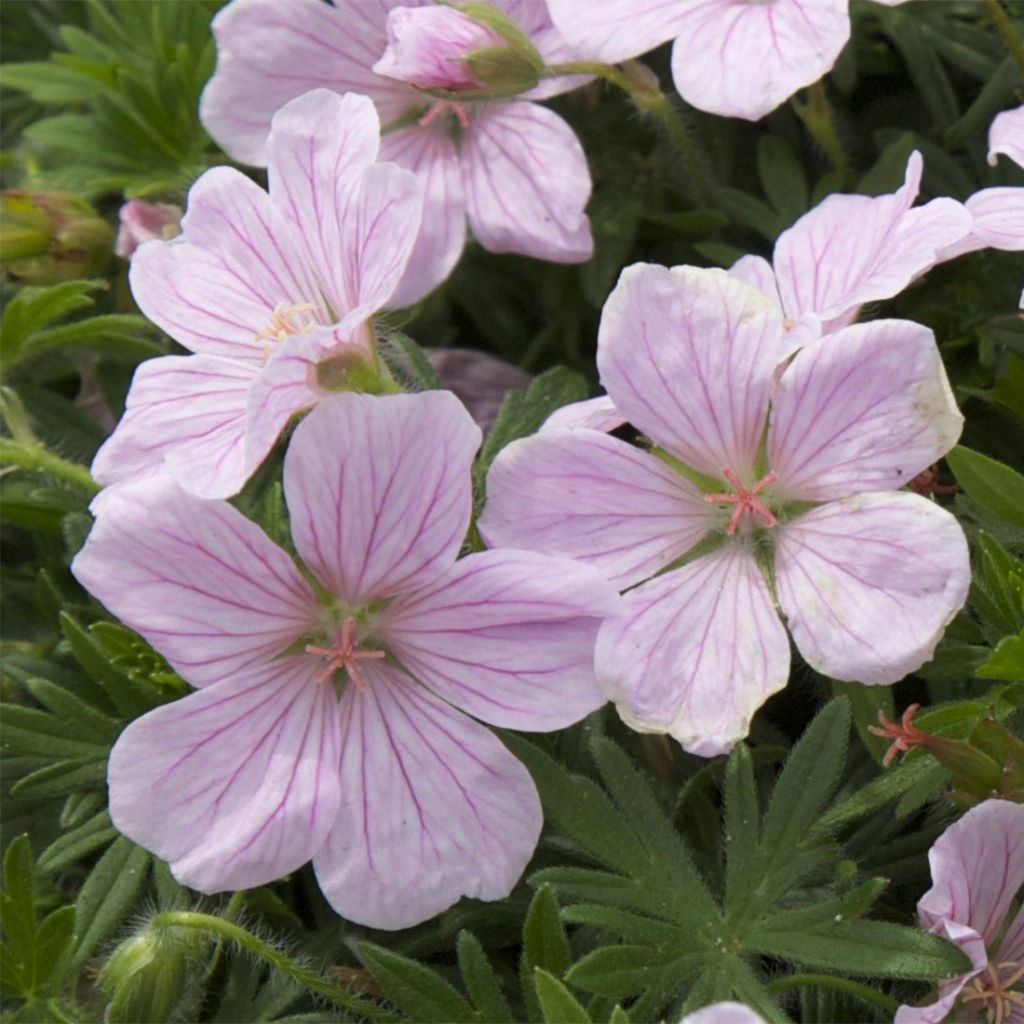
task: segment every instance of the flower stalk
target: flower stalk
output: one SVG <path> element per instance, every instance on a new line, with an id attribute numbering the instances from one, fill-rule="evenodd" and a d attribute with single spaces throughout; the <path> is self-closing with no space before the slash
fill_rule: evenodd
<path id="1" fill-rule="evenodd" d="M 852 184 L 853 178 L 852 166 L 836 132 L 834 114 L 823 83 L 818 81 L 806 89 L 806 99 L 802 100 L 794 96 L 791 101 L 794 110 L 810 134 L 826 154 L 837 176 L 837 190 L 841 190 Z"/>

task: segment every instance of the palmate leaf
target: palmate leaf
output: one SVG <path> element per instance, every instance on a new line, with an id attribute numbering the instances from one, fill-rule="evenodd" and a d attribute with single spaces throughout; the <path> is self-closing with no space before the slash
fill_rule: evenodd
<path id="1" fill-rule="evenodd" d="M 531 743 L 510 735 L 505 741 L 533 773 L 549 820 L 595 866 L 553 867 L 538 872 L 530 882 L 553 886 L 564 906 L 563 919 L 620 936 L 621 944 L 600 946 L 580 958 L 563 977 L 566 984 L 615 1000 L 635 999 L 629 1011 L 634 1020 L 650 1019 L 684 1003 L 690 1008 L 731 997 L 757 1007 L 768 1020 L 787 1020 L 768 989 L 763 972 L 765 956 L 839 974 L 883 978 L 938 978 L 961 968 L 965 960 L 956 948 L 908 926 L 859 920 L 886 886 L 884 878 L 868 879 L 842 893 L 829 888 L 840 849 L 819 823 L 842 778 L 851 723 L 849 701 L 839 697 L 820 712 L 791 751 L 762 815 L 752 758 L 744 745 L 737 745 L 724 768 L 724 875 L 710 887 L 646 780 L 620 748 L 607 738 L 596 738 L 591 751 L 604 786 L 572 774 Z M 844 959 L 846 946 L 860 942 L 858 954 Z M 820 938 L 819 952 L 808 937 Z"/>

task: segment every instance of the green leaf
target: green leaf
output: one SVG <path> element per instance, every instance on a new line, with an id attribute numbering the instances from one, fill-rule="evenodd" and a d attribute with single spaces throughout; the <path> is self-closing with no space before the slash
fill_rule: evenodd
<path id="1" fill-rule="evenodd" d="M 783 227 L 790 225 L 807 211 L 809 202 L 808 185 L 801 161 L 786 142 L 774 135 L 763 135 L 759 142 L 757 155 L 759 176 L 765 193 L 779 216 Z"/>
<path id="2" fill-rule="evenodd" d="M 898 978 L 931 981 L 965 972 L 970 966 L 967 957 L 953 944 L 915 928 L 883 922 L 855 920 L 841 920 L 814 927 L 795 930 L 777 930 L 770 921 L 754 927 L 748 936 L 746 946 L 749 951 L 780 958 L 811 968 L 858 976 Z"/>
<path id="3" fill-rule="evenodd" d="M 534 972 L 534 980 L 537 998 L 539 1002 L 545 1024 L 591 1024 L 591 1017 L 563 984 L 549 973 L 537 967 Z"/>
<path id="4" fill-rule="evenodd" d="M 954 89 L 940 59 L 923 35 L 920 25 L 914 16 L 894 9 L 879 12 L 884 29 L 903 56 L 906 69 L 914 84 L 916 91 L 932 122 L 942 130 L 948 129 L 958 118 L 960 114 Z"/>
<path id="5" fill-rule="evenodd" d="M 99 281 L 83 280 L 66 282 L 48 287 L 23 287 L 7 303 L 0 318 L 0 331 L 4 363 L 7 368 L 21 357 L 22 349 L 31 341 L 31 336 L 46 324 L 80 309 L 93 305 L 94 301 L 89 294 L 105 284 Z"/>
<path id="6" fill-rule="evenodd" d="M 1014 636 L 1009 636 L 1000 641 L 991 655 L 976 671 L 977 677 L 1000 679 L 1015 681 L 1024 681 L 1024 629 Z"/>
<path id="7" fill-rule="evenodd" d="M 76 969 L 81 968 L 98 944 L 110 936 L 118 928 L 135 905 L 145 889 L 150 859 L 149 853 L 122 836 L 118 837 L 97 863 L 83 884 L 76 906 L 75 936 L 76 945 L 71 965 Z"/>
<path id="8" fill-rule="evenodd" d="M 381 349 L 390 369 L 403 379 L 416 384 L 418 388 L 444 390 L 445 386 L 439 375 L 428 359 L 424 351 L 413 339 L 396 329 L 388 328 L 380 332 Z M 397 349 L 397 352 L 390 352 L 389 348 Z"/>
<path id="9" fill-rule="evenodd" d="M 24 799 L 43 799 L 60 796 L 73 792 L 101 787 L 106 778 L 106 757 L 101 759 L 65 760 L 47 766 L 31 773 L 18 781 L 11 789 L 11 795 Z"/>
<path id="10" fill-rule="evenodd" d="M 651 988 L 660 990 L 670 978 L 669 995 L 681 989 L 687 979 L 717 954 L 704 953 L 680 955 L 674 951 L 654 948 L 644 945 L 615 945 L 600 947 L 586 955 L 571 968 L 566 977 L 569 983 L 585 990 L 620 1000 L 631 997 Z"/>
<path id="11" fill-rule="evenodd" d="M 112 825 L 107 810 L 103 809 L 85 821 L 62 835 L 47 847 L 38 857 L 37 868 L 41 874 L 50 874 L 66 867 L 112 842 L 119 835 Z"/>
<path id="12" fill-rule="evenodd" d="M 358 947 L 360 957 L 388 998 L 413 1020 L 425 1024 L 472 1024 L 476 1019 L 472 1008 L 453 986 L 429 968 L 416 961 L 370 943 L 360 943 Z"/>
<path id="13" fill-rule="evenodd" d="M 512 1024 L 514 1018 L 502 991 L 500 983 L 480 943 L 472 933 L 462 929 L 458 934 L 456 946 L 459 968 L 466 990 L 483 1021 L 499 1024 Z"/>
<path id="14" fill-rule="evenodd" d="M 738 223 L 755 231 L 768 241 L 774 241 L 787 224 L 777 212 L 761 200 L 739 189 L 723 186 L 715 191 L 716 201 L 722 210 Z"/>
<path id="15" fill-rule="evenodd" d="M 733 749 L 726 764 L 724 794 L 724 812 L 726 867 L 725 909 L 732 916 L 743 906 L 756 887 L 759 879 L 758 859 L 760 814 L 758 794 L 749 750 L 744 743 L 739 743 Z"/>
<path id="16" fill-rule="evenodd" d="M 475 493 L 483 495 L 487 471 L 500 450 L 514 440 L 534 433 L 555 410 L 569 403 L 585 399 L 588 395 L 586 381 L 581 375 L 564 367 L 555 367 L 537 376 L 525 392 L 514 391 L 507 394 L 496 419 L 484 442 L 474 468 Z"/>
<path id="17" fill-rule="evenodd" d="M 535 970 L 540 967 L 559 977 L 563 976 L 571 961 L 569 943 L 560 917 L 558 902 L 551 886 L 545 884 L 540 887 L 531 902 L 524 925 L 521 957 L 519 969 L 523 994 L 531 1020 L 541 1020 L 543 1015 L 535 986 Z"/>
<path id="18" fill-rule="evenodd" d="M 1018 527 L 1024 527 L 1024 476 L 1000 462 L 980 453 L 959 445 L 947 454 L 947 460 L 958 482 L 971 500 L 981 508 Z"/>

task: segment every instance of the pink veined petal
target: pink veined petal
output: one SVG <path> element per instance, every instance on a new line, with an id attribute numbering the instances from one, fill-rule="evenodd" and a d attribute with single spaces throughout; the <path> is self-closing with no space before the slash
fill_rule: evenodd
<path id="1" fill-rule="evenodd" d="M 627 420 L 618 412 L 609 396 L 603 395 L 594 398 L 569 404 L 558 409 L 547 418 L 540 428 L 542 431 L 555 428 L 583 428 L 606 432 L 611 432 L 624 425 Z"/>
<path id="2" fill-rule="evenodd" d="M 279 305 L 286 308 L 299 304 L 310 304 L 317 318 L 325 322 L 328 312 L 322 301 L 319 287 L 295 226 L 274 205 L 267 193 L 239 171 L 226 167 L 216 167 L 204 173 L 189 190 L 187 211 L 182 221 L 183 238 L 217 259 L 234 274 L 243 279 L 253 294 L 264 298 L 265 310 L 262 320 L 252 324 L 255 334 L 270 325 L 272 311 Z M 257 351 L 262 351 L 259 342 L 254 341 Z M 202 267 L 197 267 L 195 273 L 202 274 Z"/>
<path id="3" fill-rule="evenodd" d="M 516 365 L 484 352 L 471 348 L 439 347 L 427 349 L 425 353 L 427 360 L 437 372 L 445 388 L 449 389 L 464 403 L 476 422 L 485 430 L 493 425 L 509 392 L 527 389 L 532 380 L 531 375 Z"/>
<path id="4" fill-rule="evenodd" d="M 713 1004 L 686 1016 L 680 1020 L 679 1024 L 764 1024 L 763 1018 L 745 1005 L 735 1002 L 727 1001 Z"/>
<path id="5" fill-rule="evenodd" d="M 94 507 L 98 516 L 87 541 L 71 565 L 77 580 L 128 626 L 143 635 L 192 686 L 207 686 L 280 655 L 317 621 L 318 608 L 315 596 L 288 556 L 255 525 L 227 503 L 207 501 L 188 495 L 167 477 L 153 477 L 108 488 Z"/>
<path id="6" fill-rule="evenodd" d="M 811 667 L 833 678 L 870 684 L 892 684 L 930 660 L 945 628 L 964 604 L 970 580 L 969 555 L 962 530 L 952 514 L 916 494 L 896 492 L 858 495 L 815 508 L 777 529 L 774 563 L 777 599 L 797 647 Z"/>
<path id="7" fill-rule="evenodd" d="M 431 291 L 449 275 L 463 250 L 466 234 L 466 204 L 458 153 L 450 131 L 442 119 L 429 126 L 415 125 L 386 134 L 381 141 L 382 158 L 393 161 L 415 174 L 423 189 L 423 214 L 419 233 L 411 232 L 414 243 L 404 274 L 389 304 L 394 307 L 410 306 Z"/>
<path id="8" fill-rule="evenodd" d="M 847 0 L 776 0 L 770 3 L 749 3 L 744 0 L 700 0 L 678 5 L 684 9 L 677 21 L 677 36 L 672 55 L 672 75 L 682 98 L 699 109 L 726 116 L 757 121 L 802 87 L 812 84 L 830 70 L 851 34 Z"/>
<path id="9" fill-rule="evenodd" d="M 692 468 L 719 478 L 727 467 L 744 479 L 752 473 L 766 417 L 774 369 L 791 349 L 776 302 L 728 275 L 725 271 L 637 264 L 625 269 L 604 307 L 598 337 L 598 365 L 602 382 L 617 409 L 633 425 Z"/>
<path id="10" fill-rule="evenodd" d="M 954 447 L 963 426 L 932 331 L 918 324 L 899 320 L 880 320 L 849 327 L 803 347 L 783 373 L 773 400 L 766 449 L 769 467 L 778 474 L 775 492 L 791 499 L 824 501 L 860 492 L 900 488 Z"/>
<path id="11" fill-rule="evenodd" d="M 532 437 L 517 440 L 501 451 L 489 470 L 487 485 L 488 500 L 477 527 L 490 547 L 522 548 L 584 561 L 621 589 L 634 584 L 664 568 L 703 538 L 720 517 L 716 510 L 704 501 L 697 488 L 656 457 L 612 437 L 587 429 L 546 428 Z"/>
<path id="12" fill-rule="evenodd" d="M 960 203 L 948 198 L 936 199 L 918 208 L 910 209 L 918 193 L 923 163 L 920 153 L 914 151 L 908 160 L 905 183 L 896 193 L 877 196 L 831 195 L 777 238 L 773 263 L 783 305 L 789 317 L 811 312 L 823 321 L 848 321 L 862 303 L 893 297 L 940 259 L 942 251 L 969 233 L 971 217 Z"/>
<path id="13" fill-rule="evenodd" d="M 993 166 L 997 165 L 998 154 L 1003 153 L 1020 166 L 1024 168 L 1024 105 L 1015 109 L 1002 112 L 995 117 L 989 130 L 989 143 L 988 162 Z"/>
<path id="14" fill-rule="evenodd" d="M 93 477 L 104 485 L 156 472 L 171 472 L 187 490 L 203 497 L 228 497 L 239 491 L 255 465 L 246 456 L 245 412 L 248 393 L 258 371 L 251 364 L 208 356 L 168 356 L 146 361 L 138 366 L 127 398 L 126 411 L 114 431 L 97 453 L 92 466 Z"/>
<path id="15" fill-rule="evenodd" d="M 449 392 L 432 391 L 418 394 L 377 396 L 345 392 L 321 402 L 294 432 L 284 463 L 284 489 L 290 513 L 293 540 L 301 558 L 330 592 L 352 605 L 392 596 L 426 583 L 453 564 L 469 525 L 471 506 L 470 466 L 482 434 L 462 404 Z"/>
<path id="16" fill-rule="evenodd" d="M 560 116 L 537 104 L 524 102 L 486 104 L 475 108 L 460 151 L 469 223 L 479 243 L 495 253 L 514 252 L 558 263 L 574 263 L 588 260 L 594 251 L 589 221 L 584 211 L 591 194 L 591 181 L 585 154 L 574 132 Z"/>
<path id="17" fill-rule="evenodd" d="M 773 269 L 770 263 L 762 257 L 754 255 L 741 256 L 728 270 L 729 275 L 744 283 L 756 288 L 769 298 L 775 299 L 778 303 L 780 314 L 784 314 L 778 294 L 778 288 Z"/>
<path id="18" fill-rule="evenodd" d="M 656 578 L 625 594 L 619 612 L 607 620 L 599 632 L 595 658 L 599 679 L 627 725 L 639 731 L 671 734 L 687 751 L 707 758 L 724 753 L 748 733 L 752 716 L 766 699 L 786 685 L 789 673 L 789 645 L 784 628 L 776 615 L 769 590 L 752 554 L 740 543 L 728 543 L 721 549 Z"/>
<path id="19" fill-rule="evenodd" d="M 273 305 L 254 285 L 247 272 L 247 264 L 229 264 L 216 255 L 179 237 L 168 242 L 156 241 L 144 243 L 134 252 L 129 270 L 129 279 L 133 296 L 144 314 L 184 347 L 199 354 L 238 360 L 258 366 L 262 361 L 262 348 L 255 336 L 267 323 Z"/>
<path id="20" fill-rule="evenodd" d="M 119 831 L 168 862 L 179 882 L 205 893 L 245 889 L 266 884 L 300 867 L 320 849 L 335 821 L 340 801 L 337 699 L 329 686 L 315 685 L 313 658 L 295 656 L 243 670 L 212 686 L 157 709 L 130 723 L 111 751 L 108 773 L 111 817 Z"/>
<path id="21" fill-rule="evenodd" d="M 401 595 L 379 615 L 374 628 L 407 671 L 439 696 L 474 717 L 497 726 L 530 731 L 549 731 L 571 725 L 606 702 L 594 678 L 594 645 L 601 618 L 617 608 L 618 594 L 596 571 L 577 562 L 524 551 L 489 551 L 468 555 L 423 588 Z"/>
<path id="22" fill-rule="evenodd" d="M 529 860 L 540 833 L 543 812 L 530 774 L 485 727 L 475 722 L 423 689 L 400 671 L 381 662 L 367 661 L 363 672 L 368 686 L 363 693 L 349 687 L 342 699 L 341 807 L 334 829 L 314 861 L 318 882 L 329 902 L 346 919 L 373 927 L 397 930 L 431 918 L 464 895 L 483 900 L 501 899 L 510 892 Z"/>
<path id="23" fill-rule="evenodd" d="M 324 88 L 340 93 L 353 92 L 370 96 L 384 121 L 391 121 L 417 102 L 415 90 L 377 75 L 371 69 L 386 47 L 385 24 L 388 10 L 399 3 L 414 4 L 417 0 L 340 0 L 334 6 L 315 0 L 233 0 L 214 17 L 212 27 L 218 46 L 218 65 L 200 100 L 200 118 L 211 135 L 236 161 L 264 166 L 267 161 L 266 145 L 273 115 L 288 102 L 313 89 Z"/>
<path id="24" fill-rule="evenodd" d="M 579 0 L 548 0 L 548 6 L 553 24 L 577 53 L 577 59 L 593 59 L 613 63 L 639 55 L 678 35 L 682 30 L 687 14 L 686 5 L 678 0 L 603 0 L 599 3 L 583 3 Z"/>
<path id="25" fill-rule="evenodd" d="M 1024 251 L 1024 187 L 996 187 L 982 190 L 969 197 L 965 204 L 973 219 L 971 234 L 972 248 L 986 247 L 1010 251 Z"/>

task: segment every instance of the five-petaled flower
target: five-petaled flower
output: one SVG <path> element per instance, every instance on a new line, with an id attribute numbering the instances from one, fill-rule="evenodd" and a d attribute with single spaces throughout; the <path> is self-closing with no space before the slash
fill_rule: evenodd
<path id="1" fill-rule="evenodd" d="M 971 971 L 939 983 L 937 1001 L 925 1006 L 903 1006 L 896 1013 L 895 1024 L 940 1024 L 957 1008 L 954 1020 L 1003 1024 L 1024 1023 L 1024 909 L 1017 900 L 1024 882 L 1024 805 L 993 798 L 971 809 L 943 833 L 928 852 L 933 885 L 917 904 L 921 927 L 954 943 L 970 958 Z"/>
<path id="2" fill-rule="evenodd" d="M 268 162 L 267 136 L 273 114 L 281 105 L 311 88 L 322 87 L 362 93 L 374 100 L 383 123 L 397 126 L 381 140 L 384 157 L 412 170 L 424 182 L 425 208 L 422 231 L 393 304 L 409 304 L 433 289 L 450 273 L 464 246 L 467 219 L 478 242 L 493 253 L 514 252 L 564 264 L 586 261 L 594 251 L 590 225 L 584 211 L 592 186 L 585 156 L 573 130 L 560 116 L 534 102 L 579 86 L 580 76 L 549 79 L 510 98 L 453 100 L 423 90 L 439 86 L 442 61 L 451 64 L 446 89 L 455 94 L 471 84 L 463 61 L 453 60 L 459 45 L 450 24 L 456 11 L 443 15 L 447 30 L 409 14 L 421 5 L 417 0 L 337 0 L 332 4 L 314 0 L 233 0 L 213 20 L 219 63 L 202 97 L 200 115 L 209 133 L 234 159 L 259 166 Z M 536 0 L 497 0 L 492 4 L 511 17 L 547 63 L 571 60 L 574 56 L 552 25 L 545 4 Z M 487 39 L 485 30 L 462 26 L 462 49 L 468 55 Z M 434 75 L 425 69 L 433 61 Z"/>
<path id="3" fill-rule="evenodd" d="M 596 653 L 597 675 L 627 723 L 643 731 L 668 732 L 694 753 L 722 753 L 746 734 L 753 711 L 788 680 L 790 652 L 780 612 L 805 660 L 827 676 L 873 684 L 893 683 L 929 659 L 947 623 L 965 600 L 970 574 L 966 541 L 953 515 L 917 494 L 896 491 L 955 444 L 962 426 L 931 331 L 910 322 L 889 320 L 848 327 L 796 350 L 776 303 L 721 271 L 639 265 L 625 269 L 603 312 L 598 343 L 600 377 L 615 408 L 652 442 L 648 451 L 584 426 L 548 427 L 503 449 L 491 468 L 480 530 L 487 543 L 568 555 L 590 563 L 626 592 L 621 609 L 601 626 Z"/>
<path id="4" fill-rule="evenodd" d="M 399 928 L 427 919 L 464 895 L 496 900 L 510 892 L 531 854 L 541 827 L 541 807 L 529 773 L 477 719 L 503 727 L 543 731 L 566 727 L 604 703 L 593 673 L 593 646 L 600 619 L 619 601 L 612 587 L 587 565 L 522 551 L 481 552 L 456 561 L 471 515 L 470 465 L 481 433 L 457 398 L 443 391 L 412 395 L 339 394 L 320 404 L 296 429 L 283 465 L 293 541 L 304 569 L 231 505 L 190 496 L 166 475 L 109 487 L 95 503 L 96 525 L 72 567 L 78 579 L 127 624 L 147 638 L 197 691 L 131 722 L 112 750 L 108 772 L 112 821 L 123 833 L 168 861 L 180 881 L 203 892 L 250 888 L 280 877 L 312 858 L 320 887 L 342 916 L 376 927 Z"/>
<path id="5" fill-rule="evenodd" d="M 221 167 L 205 172 L 191 188 L 180 238 L 143 244 L 133 255 L 129 281 L 142 312 L 195 355 L 162 357 L 142 363 L 135 374 L 123 419 L 93 461 L 92 475 L 103 484 L 169 470 L 184 488 L 202 497 L 226 497 L 236 493 L 268 453 L 290 417 L 334 390 L 375 379 L 378 359 L 368 319 L 390 299 L 409 259 L 421 213 L 420 185 L 412 174 L 392 164 L 376 164 L 380 129 L 372 103 L 364 97 L 319 90 L 290 103 L 275 115 L 269 141 L 269 195 L 237 170 Z"/>

